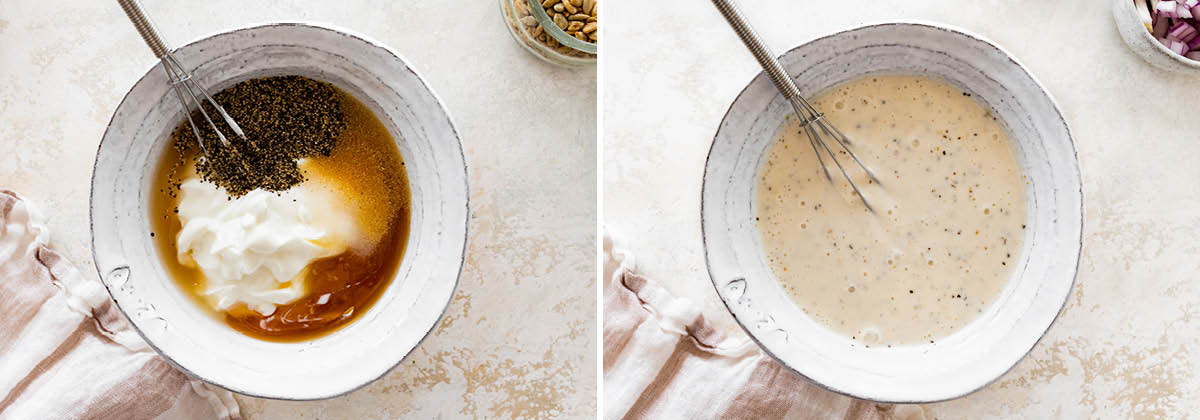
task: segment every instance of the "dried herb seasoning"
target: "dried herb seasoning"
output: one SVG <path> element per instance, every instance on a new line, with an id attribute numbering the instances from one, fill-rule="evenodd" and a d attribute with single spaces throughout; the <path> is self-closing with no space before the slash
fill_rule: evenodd
<path id="1" fill-rule="evenodd" d="M 282 191 L 304 181 L 304 175 L 297 165 L 297 159 L 308 157 L 328 157 L 332 152 L 339 136 L 347 126 L 339 92 L 331 84 L 299 76 L 280 76 L 245 80 L 213 95 L 213 99 L 224 107 L 245 133 L 246 139 L 238 138 L 219 117 L 212 120 L 230 142 L 228 146 L 223 145 L 217 134 L 197 110 L 192 115 L 207 151 L 201 151 L 191 126 L 185 121 L 171 133 L 173 144 L 181 157 L 193 156 L 197 161 L 196 171 L 202 179 L 223 187 L 234 198 L 258 188 L 270 191 Z M 170 183 L 176 190 L 180 184 L 173 178 Z M 211 117 L 219 115 L 205 105 Z"/>

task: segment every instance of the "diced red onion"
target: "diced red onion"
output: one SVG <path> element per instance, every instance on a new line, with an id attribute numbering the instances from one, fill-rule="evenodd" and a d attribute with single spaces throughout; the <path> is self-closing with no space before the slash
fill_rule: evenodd
<path id="1" fill-rule="evenodd" d="M 1169 27 L 1169 23 L 1167 18 L 1163 17 L 1156 17 L 1156 19 L 1153 28 L 1152 35 L 1158 38 L 1164 38 L 1168 31 Z"/>
<path id="2" fill-rule="evenodd" d="M 1188 48 L 1190 50 L 1200 50 L 1200 36 L 1196 36 L 1191 40 L 1187 42 Z"/>
<path id="3" fill-rule="evenodd" d="M 1172 18 L 1178 17 L 1177 12 L 1179 4 L 1172 0 L 1161 0 L 1155 8 L 1156 14 L 1163 17 Z"/>
<path id="4" fill-rule="evenodd" d="M 1171 52 L 1190 59 L 1200 61 L 1200 0 L 1133 0 L 1136 8 L 1149 11 L 1150 17 L 1149 31 L 1154 38 Z M 1145 21 L 1144 14 L 1141 19 Z"/>
<path id="5" fill-rule="evenodd" d="M 1174 40 L 1186 43 L 1190 41 L 1197 36 L 1197 30 L 1192 26 L 1184 22 L 1179 22 L 1168 32 L 1166 38 L 1169 40 Z"/>
<path id="6" fill-rule="evenodd" d="M 1168 40 L 1167 45 L 1168 49 L 1178 54 L 1183 55 L 1187 50 L 1187 44 L 1180 41 Z"/>

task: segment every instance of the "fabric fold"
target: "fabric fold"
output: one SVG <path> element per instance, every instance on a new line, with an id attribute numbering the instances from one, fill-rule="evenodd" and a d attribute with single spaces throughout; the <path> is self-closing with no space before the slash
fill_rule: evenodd
<path id="1" fill-rule="evenodd" d="M 605 264 L 603 345 L 604 419 L 765 419 L 924 420 L 926 416 L 920 407 L 879 404 L 855 399 L 830 392 L 800 377 L 768 356 L 743 332 L 727 336 L 706 320 L 696 305 L 686 299 L 676 297 L 650 279 L 637 274 L 633 256 L 616 246 L 612 237 L 607 235 L 604 240 Z"/>
<path id="2" fill-rule="evenodd" d="M 81 274 L 71 263 L 49 247 L 49 232 L 36 208 L 11 191 L 0 190 L 0 420 L 49 419 L 241 419 L 240 411 L 231 393 L 187 377 L 153 352 L 122 315 L 98 280 Z"/>

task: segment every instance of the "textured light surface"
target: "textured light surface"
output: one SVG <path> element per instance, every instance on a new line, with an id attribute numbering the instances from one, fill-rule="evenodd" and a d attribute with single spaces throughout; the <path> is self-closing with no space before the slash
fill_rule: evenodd
<path id="1" fill-rule="evenodd" d="M 294 418 L 590 418 L 595 410 L 595 127 L 594 71 L 557 69 L 540 62 L 511 40 L 494 1 L 448 6 L 444 3 L 367 1 L 301 4 L 281 1 L 252 2 L 222 1 L 186 4 L 161 0 L 145 0 L 142 6 L 169 43 L 178 45 L 224 29 L 269 21 L 304 20 L 329 23 L 361 32 L 389 46 L 409 60 L 442 99 L 461 136 L 469 170 L 472 213 L 467 260 L 457 292 L 443 319 L 402 364 L 382 379 L 348 395 L 326 401 L 288 402 L 238 397 L 247 419 Z M 89 275 L 94 272 L 89 244 L 87 200 L 95 151 L 111 114 L 128 89 L 155 61 L 115 2 L 74 1 L 50 3 L 20 0 L 4 1 L 0 15 L 0 186 L 18 191 L 44 209 L 54 233 L 51 243 Z"/>
<path id="2" fill-rule="evenodd" d="M 857 25 L 899 19 L 925 19 L 956 25 L 992 39 L 1013 54 L 1055 96 L 1071 127 L 1079 152 L 1085 204 L 1084 246 L 1077 283 L 1062 315 L 1030 355 L 994 384 L 965 398 L 926 407 L 937 418 L 1181 418 L 1200 408 L 1200 338 L 1200 243 L 1199 140 L 1194 126 L 1177 123 L 1189 119 L 1200 81 L 1154 69 L 1127 49 L 1114 27 L 1109 3 L 1083 0 L 1041 3 L 989 1 L 948 3 L 929 0 L 887 0 L 846 11 L 841 3 L 776 0 L 741 1 L 743 12 L 777 54 L 822 35 Z M 660 280 L 674 295 L 690 298 L 705 309 L 705 317 L 729 331 L 740 330 L 712 289 L 705 266 L 699 218 L 701 178 L 709 145 L 729 104 L 760 68 L 708 2 L 663 1 L 655 2 L 608 2 L 604 11 L 609 22 L 620 22 L 621 31 L 610 25 L 604 35 L 604 223 L 638 259 L 643 275 Z M 1085 45 L 1055 40 L 1086 39 Z"/>

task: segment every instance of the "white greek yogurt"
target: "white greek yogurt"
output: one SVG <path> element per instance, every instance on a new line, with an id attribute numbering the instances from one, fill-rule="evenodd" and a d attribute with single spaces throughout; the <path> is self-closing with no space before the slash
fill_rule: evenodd
<path id="1" fill-rule="evenodd" d="M 356 219 L 333 189 L 321 187 L 320 180 L 311 179 L 286 191 L 276 193 L 258 189 L 236 198 L 230 198 L 222 187 L 192 177 L 181 184 L 178 215 L 182 227 L 176 239 L 177 258 L 182 265 L 199 269 L 206 279 L 201 293 L 215 310 L 226 311 L 241 303 L 264 316 L 273 315 L 277 306 L 291 303 L 306 295 L 306 274 L 311 263 L 319 259 L 337 255 L 349 249 L 351 239 L 357 237 Z"/>

